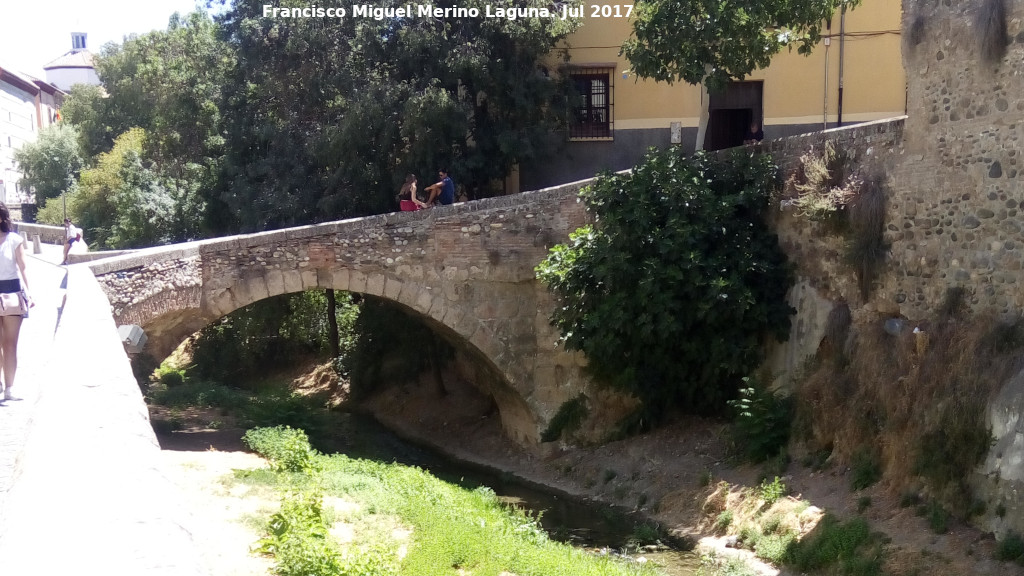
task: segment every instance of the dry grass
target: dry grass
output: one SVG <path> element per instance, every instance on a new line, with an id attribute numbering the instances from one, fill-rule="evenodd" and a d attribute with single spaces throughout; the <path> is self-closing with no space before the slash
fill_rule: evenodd
<path id="1" fill-rule="evenodd" d="M 884 239 L 886 211 L 886 197 L 882 174 L 876 173 L 859 181 L 859 189 L 848 204 L 850 238 L 846 249 L 846 260 L 856 274 L 861 295 L 864 301 L 868 301 L 876 280 L 882 274 L 889 251 L 889 246 Z"/>
<path id="2" fill-rule="evenodd" d="M 1005 0 L 984 0 L 977 12 L 975 18 L 975 25 L 980 54 L 983 60 L 989 63 L 997 63 L 1002 60 L 1009 44 L 1009 37 L 1007 31 L 1007 13 Z"/>
<path id="3" fill-rule="evenodd" d="M 987 451 L 991 433 L 985 426 L 984 411 L 993 393 L 1019 368 L 1023 338 L 1018 324 L 1001 324 L 987 315 L 970 318 L 959 315 L 922 325 L 923 334 L 913 334 L 909 329 L 894 337 L 882 329 L 882 317 L 859 325 L 849 363 L 844 367 L 826 356 L 797 388 L 799 416 L 808 429 L 810 450 L 832 449 L 834 460 L 849 465 L 856 453 L 867 451 L 877 455 L 890 488 L 895 491 L 924 482 L 932 494 L 961 516 L 966 515 L 969 502 L 961 502 L 967 476 Z"/>
<path id="4" fill-rule="evenodd" d="M 835 362 L 842 362 L 845 357 L 846 352 L 845 348 L 852 322 L 851 310 L 845 301 L 841 301 L 832 308 L 826 320 L 824 336 L 822 343 L 823 351 L 831 357 Z"/>
<path id="5" fill-rule="evenodd" d="M 847 153 L 839 148 L 831 141 L 826 141 L 823 150 L 819 153 L 812 149 L 801 157 L 799 167 L 787 180 L 786 187 L 794 195 L 793 204 L 800 214 L 815 222 L 838 224 L 850 201 L 856 196 L 859 185 L 858 176 L 850 173 L 851 159 Z"/>

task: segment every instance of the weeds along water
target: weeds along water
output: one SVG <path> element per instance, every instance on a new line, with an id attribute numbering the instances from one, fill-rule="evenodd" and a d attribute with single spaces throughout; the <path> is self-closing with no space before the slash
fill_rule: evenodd
<path id="1" fill-rule="evenodd" d="M 273 486 L 283 494 L 281 508 L 267 523 L 267 537 L 260 542 L 260 550 L 274 556 L 279 574 L 315 576 L 321 574 L 386 574 L 449 575 L 453 570 L 475 574 L 602 575 L 649 575 L 662 574 L 649 562 L 607 554 L 593 554 L 550 539 L 535 515 L 523 509 L 505 506 L 492 489 L 482 486 L 472 490 L 444 481 L 417 467 L 353 458 L 339 454 L 324 456 L 311 449 L 304 433 L 287 427 L 251 429 L 244 440 L 257 452 L 268 458 L 273 468 L 236 472 L 239 481 Z M 329 536 L 335 532 L 349 535 L 350 541 L 344 548 L 336 547 Z"/>
<path id="2" fill-rule="evenodd" d="M 695 572 L 697 560 L 692 554 L 670 550 L 636 552 L 639 546 L 655 544 L 663 536 L 655 527 L 612 507 L 590 503 L 519 482 L 513 476 L 450 460 L 426 448 L 402 440 L 365 415 L 325 410 L 317 399 L 274 391 L 252 394 L 217 385 L 189 383 L 149 392 L 150 402 L 166 406 L 215 408 L 236 417 L 245 426 L 289 426 L 247 435 L 252 448 L 276 463 L 277 471 L 262 470 L 239 472 L 235 481 L 275 487 L 282 495 L 281 511 L 267 521 L 268 539 L 263 541 L 264 552 L 273 553 L 282 574 L 356 573 L 361 574 L 451 574 L 455 565 L 477 574 L 500 574 L 503 570 L 514 574 L 663 574 L 687 576 Z M 349 534 L 352 541 L 340 548 L 330 546 L 332 530 Z M 299 429 L 309 429 L 313 447 L 332 456 L 316 452 Z"/>

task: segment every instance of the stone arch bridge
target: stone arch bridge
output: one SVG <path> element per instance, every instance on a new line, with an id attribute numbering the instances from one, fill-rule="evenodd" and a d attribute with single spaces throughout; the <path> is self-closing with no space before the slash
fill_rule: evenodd
<path id="1" fill-rule="evenodd" d="M 547 289 L 536 280 L 534 269 L 551 246 L 568 238 L 569 233 L 586 222 L 586 213 L 576 194 L 587 180 L 555 188 L 416 212 L 394 213 L 309 226 L 155 248 L 94 262 L 90 266 L 110 302 L 116 323 L 143 326 L 148 337 L 145 351 L 160 360 L 191 334 L 228 313 L 267 297 L 313 289 L 334 289 L 366 294 L 390 300 L 416 313 L 459 350 L 470 354 L 490 373 L 485 386 L 497 403 L 506 434 L 522 443 L 533 444 L 560 405 L 588 388 L 581 354 L 565 352 L 548 320 L 553 304 Z"/>

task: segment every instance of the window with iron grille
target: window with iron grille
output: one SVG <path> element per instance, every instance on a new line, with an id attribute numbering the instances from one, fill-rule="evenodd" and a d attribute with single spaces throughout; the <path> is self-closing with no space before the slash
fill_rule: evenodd
<path id="1" fill-rule="evenodd" d="M 573 68 L 569 73 L 574 85 L 577 99 L 572 111 L 568 136 L 573 140 L 607 140 L 613 137 L 613 87 L 612 82 L 613 68 Z"/>

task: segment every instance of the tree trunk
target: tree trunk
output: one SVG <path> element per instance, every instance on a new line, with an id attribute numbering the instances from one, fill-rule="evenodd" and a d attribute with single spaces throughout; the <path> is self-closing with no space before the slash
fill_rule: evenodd
<path id="1" fill-rule="evenodd" d="M 695 151 L 699 151 L 704 150 L 706 135 L 710 117 L 710 95 L 707 87 L 706 80 L 711 71 L 711 67 L 705 64 L 705 81 L 700 83 L 701 95 L 701 108 L 695 147 Z"/>
<path id="2" fill-rule="evenodd" d="M 329 331 L 328 336 L 332 358 L 337 358 L 340 354 L 339 332 L 337 318 L 337 305 L 334 289 L 326 289 L 327 307 L 327 311 Z"/>

